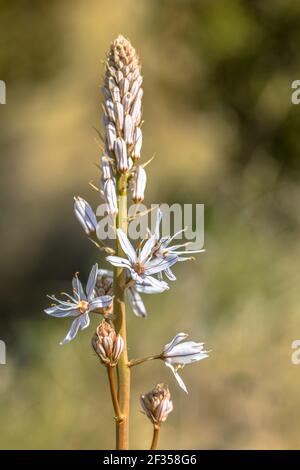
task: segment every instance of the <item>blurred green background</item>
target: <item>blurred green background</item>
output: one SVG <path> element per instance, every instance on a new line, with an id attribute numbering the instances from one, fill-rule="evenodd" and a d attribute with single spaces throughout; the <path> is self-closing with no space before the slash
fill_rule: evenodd
<path id="1" fill-rule="evenodd" d="M 175 268 L 178 280 L 166 294 L 145 298 L 150 317 L 145 321 L 128 314 L 130 357 L 157 352 L 177 331 L 191 332 L 191 338 L 203 340 L 212 351 L 209 359 L 186 368 L 182 373 L 190 393 L 187 397 L 179 388 L 169 370 L 161 363 L 148 363 L 133 370 L 131 448 L 148 448 L 151 437 L 151 426 L 140 412 L 139 395 L 161 381 L 169 384 L 175 407 L 161 433 L 160 448 L 188 448 L 299 448 L 300 367 L 291 364 L 291 341 L 300 338 L 299 304 L 300 107 L 291 104 L 291 82 L 300 78 L 300 3 L 295 1 L 197 0 L 32 1 L 22 2 L 0 0 L 0 78 L 7 84 L 7 104 L 0 107 L 1 192 L 1 297 L 0 338 L 7 343 L 7 365 L 0 366 L 0 448 L 73 449 L 110 448 L 114 446 L 113 414 L 104 371 L 99 367 L 89 344 L 95 323 L 64 348 L 57 345 L 68 329 L 69 321 L 52 319 L 41 313 L 47 304 L 45 295 L 67 286 L 75 270 L 84 278 L 99 255 L 84 235 L 73 215 L 73 195 L 82 195 L 96 207 L 98 198 L 87 182 L 98 179 L 97 163 L 99 156 L 94 127 L 101 127 L 101 85 L 105 52 L 119 32 L 130 38 L 142 58 L 144 80 L 144 161 L 157 154 L 148 171 L 147 202 L 205 203 L 205 252 L 193 263 L 183 263 Z"/>

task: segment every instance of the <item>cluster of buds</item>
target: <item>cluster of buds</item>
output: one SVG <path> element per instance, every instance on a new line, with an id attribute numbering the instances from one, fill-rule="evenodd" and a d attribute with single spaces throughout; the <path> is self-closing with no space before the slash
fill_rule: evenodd
<path id="1" fill-rule="evenodd" d="M 168 416 L 173 410 L 173 405 L 170 394 L 169 389 L 162 384 L 158 384 L 153 390 L 145 394 L 141 394 L 140 400 L 143 410 L 147 416 L 151 421 L 154 425 L 159 426 L 164 422 L 165 422 Z"/>
<path id="2" fill-rule="evenodd" d="M 112 325 L 108 321 L 104 319 L 100 325 L 98 326 L 94 335 L 92 338 L 92 345 L 94 350 L 100 359 L 101 362 L 106 365 L 111 367 L 116 366 L 123 349 L 124 345 L 123 339 L 120 335 L 116 333 Z"/>
<path id="3" fill-rule="evenodd" d="M 135 50 L 127 39 L 120 35 L 111 45 L 106 64 L 105 73 L 105 81 L 103 89 L 104 99 L 104 113 L 103 117 L 104 135 L 104 149 L 105 155 L 101 158 L 102 174 L 100 185 L 100 189 L 104 197 L 108 214 L 115 216 L 117 212 L 116 183 L 116 173 L 125 174 L 133 179 L 133 200 L 140 202 L 144 199 L 144 193 L 146 182 L 146 176 L 144 168 L 137 164 L 141 154 L 142 140 L 142 101 L 143 91 L 141 87 L 143 80 L 141 74 L 139 59 Z"/>

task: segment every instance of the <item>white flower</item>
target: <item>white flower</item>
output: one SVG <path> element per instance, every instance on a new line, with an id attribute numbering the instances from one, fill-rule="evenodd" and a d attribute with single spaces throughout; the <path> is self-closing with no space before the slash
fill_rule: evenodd
<path id="1" fill-rule="evenodd" d="M 72 340 L 80 329 L 84 329 L 88 327 L 90 322 L 89 313 L 97 309 L 107 307 L 111 304 L 113 299 L 110 295 L 107 295 L 96 297 L 94 290 L 97 278 L 98 266 L 96 263 L 92 268 L 88 279 L 85 292 L 77 274 L 73 278 L 72 282 L 73 290 L 73 294 L 72 296 L 66 293 L 61 293 L 68 299 L 66 300 L 57 299 L 54 295 L 48 297 L 56 303 L 44 310 L 46 314 L 56 317 L 62 318 L 67 317 L 75 317 L 75 320 L 72 322 L 71 327 L 63 341 L 59 344 L 64 344 Z"/>
<path id="2" fill-rule="evenodd" d="M 168 268 L 177 262 L 177 255 L 164 256 L 164 258 L 158 257 L 152 260 L 152 252 L 156 241 L 155 237 L 151 237 L 145 242 L 143 247 L 136 252 L 124 231 L 118 228 L 117 233 L 120 244 L 127 258 L 128 259 L 117 256 L 108 256 L 106 259 L 114 266 L 126 268 L 129 272 L 133 280 L 140 284 L 147 282 L 148 286 L 150 284 L 155 287 L 161 287 L 161 282 L 152 276 Z"/>
<path id="3" fill-rule="evenodd" d="M 126 293 L 129 304 L 133 312 L 136 316 L 145 318 L 147 316 L 147 312 L 144 303 L 140 294 L 156 294 L 161 293 L 170 288 L 167 283 L 163 281 L 157 286 L 153 286 L 152 284 L 148 284 L 146 279 L 143 284 L 139 284 L 131 280 L 128 287 L 126 289 Z M 113 272 L 108 270 L 99 269 L 95 289 L 96 295 L 104 295 L 112 293 L 113 285 Z"/>
<path id="4" fill-rule="evenodd" d="M 96 231 L 97 225 L 97 220 L 95 214 L 92 209 L 90 205 L 84 199 L 80 197 L 74 197 L 74 210 L 76 217 L 86 233 L 89 236 Z"/>
<path id="5" fill-rule="evenodd" d="M 163 257 L 171 255 L 177 255 L 177 262 L 187 261 L 191 259 L 191 254 L 205 252 L 205 249 L 197 250 L 183 250 L 180 248 L 185 248 L 190 242 L 170 246 L 170 244 L 179 234 L 184 232 L 187 229 L 182 229 L 177 232 L 172 236 L 165 236 L 160 238 L 160 226 L 162 218 L 162 211 L 158 207 L 157 213 L 157 217 L 155 229 L 153 236 L 154 236 L 156 240 L 156 244 L 153 250 L 153 257 Z M 167 268 L 164 272 L 168 279 L 172 281 L 176 280 L 176 276 L 175 276 L 170 268 Z M 161 279 L 162 271 L 159 276 Z"/>
<path id="6" fill-rule="evenodd" d="M 173 372 L 176 379 L 181 388 L 187 393 L 188 393 L 185 385 L 178 373 L 178 370 L 182 369 L 186 364 L 190 364 L 194 362 L 199 361 L 208 357 L 208 352 L 204 348 L 204 343 L 198 343 L 191 341 L 185 342 L 181 342 L 189 336 L 184 333 L 178 333 L 172 340 L 172 341 L 165 346 L 162 353 L 160 357 L 165 363 Z"/>

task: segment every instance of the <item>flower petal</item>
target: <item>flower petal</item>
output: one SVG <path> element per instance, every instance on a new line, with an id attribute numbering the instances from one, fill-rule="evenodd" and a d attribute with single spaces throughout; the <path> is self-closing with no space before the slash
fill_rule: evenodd
<path id="1" fill-rule="evenodd" d="M 146 262 L 150 256 L 157 241 L 155 237 L 156 236 L 151 236 L 145 243 L 143 247 L 139 256 L 139 261 L 142 265 L 146 263 Z"/>
<path id="2" fill-rule="evenodd" d="M 171 342 L 165 345 L 163 350 L 164 354 L 165 355 L 166 355 L 178 344 L 188 337 L 188 334 L 181 332 L 182 333 L 178 333 L 171 341 Z"/>
<path id="3" fill-rule="evenodd" d="M 137 291 L 134 287 L 130 287 L 126 290 L 127 294 L 128 300 L 132 309 L 134 314 L 139 317 L 146 318 L 147 314 L 145 307 L 145 306 L 141 297 Z"/>
<path id="4" fill-rule="evenodd" d="M 88 313 L 84 313 L 86 314 L 82 314 L 79 318 L 80 322 L 80 326 L 81 330 L 82 330 L 86 329 L 89 325 L 90 323 L 90 319 Z"/>
<path id="5" fill-rule="evenodd" d="M 168 268 L 175 264 L 178 260 L 178 259 L 177 255 L 173 254 L 174 255 L 169 255 L 164 258 L 157 258 L 147 263 L 145 267 L 145 275 L 150 275 L 155 274 Z"/>
<path id="6" fill-rule="evenodd" d="M 72 309 L 65 309 L 61 308 L 58 306 L 52 306 L 50 307 L 45 309 L 44 312 L 49 315 L 55 317 L 61 318 L 68 317 L 78 316 L 80 313 L 79 309 L 73 307 Z"/>
<path id="7" fill-rule="evenodd" d="M 147 276 L 142 284 L 136 283 L 136 289 L 139 293 L 150 294 L 156 294 L 161 293 L 169 289 L 169 288 L 168 284 L 164 281 L 162 281 L 158 280 L 151 276 Z"/>
<path id="8" fill-rule="evenodd" d="M 92 311 L 96 309 L 107 307 L 112 303 L 113 299 L 112 297 L 108 295 L 103 295 L 105 296 L 95 297 L 89 304 L 89 311 Z"/>
<path id="9" fill-rule="evenodd" d="M 162 218 L 162 212 L 160 208 L 158 206 L 156 217 L 156 221 L 154 233 L 154 238 L 155 236 L 156 240 L 159 240 L 160 230 L 160 226 Z"/>
<path id="10" fill-rule="evenodd" d="M 175 276 L 170 268 L 167 268 L 164 272 L 166 276 L 170 281 L 174 281 L 176 280 L 176 276 Z"/>
<path id="11" fill-rule="evenodd" d="M 87 283 L 86 288 L 87 299 L 90 300 L 92 297 L 94 292 L 94 288 L 96 283 L 98 271 L 98 264 L 96 263 L 92 268 L 89 275 Z"/>
<path id="12" fill-rule="evenodd" d="M 113 266 L 126 268 L 130 269 L 131 268 L 131 264 L 126 258 L 122 258 L 118 256 L 117 256 L 109 255 L 111 256 L 107 256 L 106 259 L 109 263 L 113 265 Z"/>
<path id="13" fill-rule="evenodd" d="M 135 264 L 137 261 L 137 256 L 135 251 L 127 236 L 123 230 L 119 229 L 117 231 L 118 238 L 123 251 L 125 253 L 129 260 L 131 264 Z"/>
<path id="14" fill-rule="evenodd" d="M 165 365 L 171 369 L 180 387 L 188 394 L 187 388 L 186 387 L 182 379 L 179 375 L 177 371 L 175 369 L 171 364 L 165 363 Z"/>
<path id="15" fill-rule="evenodd" d="M 69 342 L 73 339 L 74 339 L 77 334 L 79 329 L 81 325 L 80 321 L 80 317 L 78 317 L 72 322 L 71 327 L 63 341 L 60 342 L 61 345 L 63 345 Z"/>
<path id="16" fill-rule="evenodd" d="M 83 300 L 87 300 L 86 296 L 83 289 L 81 282 L 79 279 L 77 273 L 73 278 L 72 283 L 73 289 L 75 293 L 78 297 L 78 299 Z"/>

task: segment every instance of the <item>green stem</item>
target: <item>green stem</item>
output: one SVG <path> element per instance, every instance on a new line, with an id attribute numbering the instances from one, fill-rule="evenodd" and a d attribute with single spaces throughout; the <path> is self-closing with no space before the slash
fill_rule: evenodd
<path id="1" fill-rule="evenodd" d="M 130 360 L 130 361 L 128 365 L 130 366 L 128 367 L 132 367 L 151 360 L 159 359 L 161 358 L 161 354 L 157 355 L 149 356 L 143 358 Z"/>
<path id="2" fill-rule="evenodd" d="M 126 318 L 125 299 L 124 276 L 124 272 L 123 268 L 115 268 L 114 273 L 114 291 L 115 297 L 114 304 L 115 326 L 117 333 L 120 333 L 124 341 L 124 347 L 117 366 L 118 384 L 118 399 L 123 419 L 122 421 L 116 423 L 116 449 L 126 450 L 129 446 L 129 413 L 130 391 L 130 369 L 128 365 L 128 358 L 126 334 Z M 116 220 L 116 228 L 120 228 L 127 234 L 127 180 L 126 175 L 117 174 L 117 181 L 118 213 Z M 115 251 L 117 256 L 124 256 L 122 249 L 117 238 Z"/>

